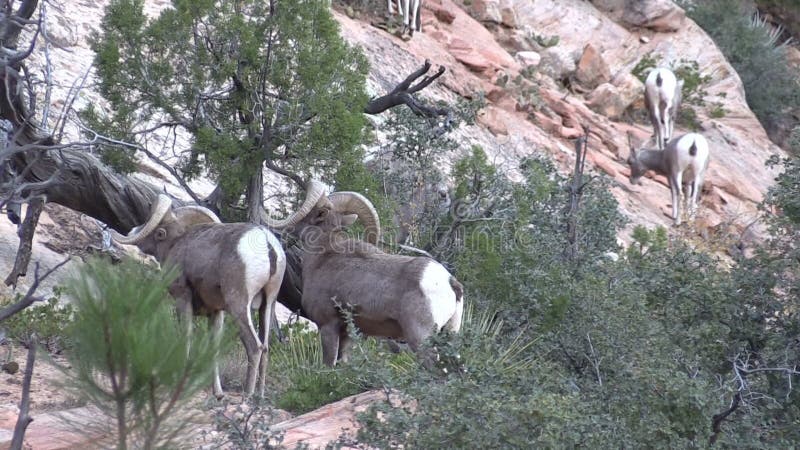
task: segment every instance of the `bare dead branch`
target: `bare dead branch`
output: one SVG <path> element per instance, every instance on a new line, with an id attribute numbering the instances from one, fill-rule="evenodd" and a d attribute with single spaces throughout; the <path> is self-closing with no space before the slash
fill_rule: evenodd
<path id="1" fill-rule="evenodd" d="M 30 201 L 24 220 L 21 226 L 19 235 L 20 239 L 14 266 L 5 280 L 5 285 L 16 287 L 19 278 L 26 275 L 32 251 L 32 243 L 36 227 L 44 205 L 44 201 L 39 197 Z"/>
<path id="2" fill-rule="evenodd" d="M 302 188 L 305 188 L 307 182 L 301 177 L 299 175 L 287 170 L 276 165 L 272 159 L 265 159 L 265 166 L 269 169 L 279 174 L 292 179 L 296 183 Z"/>
<path id="3" fill-rule="evenodd" d="M 185 179 L 178 172 L 174 167 L 168 164 L 142 145 L 131 143 L 111 138 L 100 134 L 81 123 L 77 124 L 84 132 L 94 135 L 92 142 L 102 142 L 120 147 L 124 147 L 140 151 L 150 158 L 154 162 L 169 172 L 173 177 L 192 198 L 195 202 L 200 203 L 202 200 L 189 186 Z"/>
<path id="4" fill-rule="evenodd" d="M 397 244 L 398 248 L 402 250 L 421 255 L 434 259 L 434 257 L 428 252 L 424 250 L 411 246 L 403 244 Z M 384 243 L 384 245 L 388 245 L 386 244 Z"/>
<path id="5" fill-rule="evenodd" d="M 589 333 L 587 333 L 586 336 L 589 347 L 590 353 L 586 356 L 589 361 L 592 365 L 596 375 L 599 387 L 603 385 L 602 376 L 600 370 L 600 364 L 603 358 L 599 357 L 592 343 L 591 338 Z"/>
<path id="6" fill-rule="evenodd" d="M 0 38 L 0 45 L 7 47 L 14 47 L 21 31 L 24 26 L 31 23 L 30 19 L 37 8 L 38 0 L 23 0 L 15 13 L 7 19 L 8 23 L 5 29 L 5 33 Z"/>
<path id="7" fill-rule="evenodd" d="M 574 259 L 578 252 L 577 223 L 579 212 L 580 202 L 585 185 L 583 178 L 586 156 L 588 150 L 589 126 L 583 125 L 584 135 L 576 140 L 575 145 L 576 158 L 573 174 L 572 183 L 569 187 L 569 193 L 570 201 L 567 213 L 568 223 L 567 237 L 569 244 L 567 251 L 570 259 Z"/>
<path id="8" fill-rule="evenodd" d="M 42 129 L 46 129 L 50 110 L 51 99 L 53 87 L 52 68 L 51 54 L 50 51 L 51 45 L 49 39 L 45 39 L 44 51 L 45 63 L 44 73 L 45 85 L 45 96 L 43 104 L 44 108 L 42 112 L 42 117 L 40 122 L 40 126 Z M 39 29 L 46 38 L 47 35 L 47 11 L 46 9 L 47 1 L 41 3 L 39 16 L 40 24 Z"/>
<path id="9" fill-rule="evenodd" d="M 437 79 L 446 71 L 442 65 L 437 72 L 431 76 L 427 76 L 421 80 L 416 85 L 411 86 L 412 83 L 430 70 L 431 64 L 429 60 L 426 60 L 422 67 L 411 74 L 394 88 L 388 94 L 371 100 L 364 109 L 364 113 L 372 115 L 379 114 L 394 107 L 404 104 L 408 106 L 416 115 L 428 118 L 432 118 L 442 116 L 446 117 L 444 129 L 449 129 L 452 123 L 452 112 L 446 108 L 436 108 L 419 102 L 413 95 L 427 87 Z"/>
<path id="10" fill-rule="evenodd" d="M 712 418 L 712 434 L 709 439 L 709 444 L 712 445 L 717 441 L 719 435 L 722 431 L 721 426 L 723 421 L 739 407 L 741 400 L 741 393 L 737 392 L 734 396 L 730 407 L 724 411 L 718 414 L 715 414 Z"/>
<path id="11" fill-rule="evenodd" d="M 57 120 L 54 129 L 54 134 L 56 142 L 60 142 L 63 137 L 65 125 L 66 127 L 67 118 L 72 110 L 80 92 L 82 91 L 85 85 L 92 68 L 91 64 L 86 70 L 81 78 L 76 78 L 73 82 L 67 94 L 66 99 L 65 106 Z"/>
<path id="12" fill-rule="evenodd" d="M 19 408 L 20 410 L 14 430 L 11 444 L 9 448 L 12 450 L 21 450 L 23 447 L 24 436 L 28 426 L 34 419 L 29 415 L 30 397 L 30 389 L 35 361 L 36 349 L 38 345 L 36 334 L 32 333 L 28 342 L 28 349 L 23 385 L 22 394 Z"/>

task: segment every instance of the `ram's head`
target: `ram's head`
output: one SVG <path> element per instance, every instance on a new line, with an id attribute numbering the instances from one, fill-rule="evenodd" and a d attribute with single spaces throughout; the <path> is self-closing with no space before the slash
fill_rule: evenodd
<path id="1" fill-rule="evenodd" d="M 306 198 L 298 210 L 287 218 L 280 220 L 264 215 L 264 222 L 271 228 L 285 231 L 298 237 L 302 240 L 311 239 L 326 233 L 339 231 L 353 224 L 356 220 L 360 220 L 364 227 L 364 239 L 368 242 L 375 244 L 379 241 L 380 231 L 380 221 L 374 207 L 367 198 L 357 192 L 335 192 L 325 196 L 325 186 L 320 182 L 313 180 L 308 183 Z"/>
<path id="2" fill-rule="evenodd" d="M 211 211 L 206 208 L 198 206 L 185 206 L 172 208 L 172 199 L 161 193 L 151 209 L 150 217 L 147 222 L 132 229 L 127 236 L 111 230 L 112 236 L 118 243 L 138 246 L 143 252 L 159 258 L 160 249 L 168 248 L 174 240 L 184 235 L 189 228 L 198 224 L 213 223 L 221 223 L 218 217 Z"/>

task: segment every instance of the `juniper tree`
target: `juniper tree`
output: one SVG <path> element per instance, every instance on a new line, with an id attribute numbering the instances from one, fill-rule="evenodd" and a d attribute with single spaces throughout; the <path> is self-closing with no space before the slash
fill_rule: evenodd
<path id="1" fill-rule="evenodd" d="M 190 180 L 208 172 L 219 183 L 223 199 L 236 199 L 246 193 L 250 220 L 257 220 L 260 214 L 262 191 L 262 166 L 302 183 L 303 177 L 313 172 L 332 182 L 357 180 L 363 155 L 359 147 L 365 120 L 362 110 L 367 103 L 365 81 L 368 65 L 363 53 L 344 42 L 325 0 L 275 1 L 197 1 L 175 0 L 152 21 L 143 13 L 143 0 L 115 0 L 108 6 L 99 31 L 92 40 L 101 95 L 108 101 L 111 113 L 106 116 L 91 108 L 83 114 L 93 129 L 123 141 L 143 143 L 162 132 L 187 132 L 191 138 L 191 149 L 178 151 L 177 176 Z M 122 170 L 132 170 L 132 147 L 107 145 L 102 148 L 105 161 Z"/>

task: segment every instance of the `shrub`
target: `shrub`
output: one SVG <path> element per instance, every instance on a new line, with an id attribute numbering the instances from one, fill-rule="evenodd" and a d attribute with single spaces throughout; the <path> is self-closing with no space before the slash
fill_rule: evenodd
<path id="1" fill-rule="evenodd" d="M 727 111 L 722 104 L 718 103 L 714 103 L 711 108 L 709 112 L 709 116 L 712 118 L 724 118 L 727 113 Z"/>
<path id="2" fill-rule="evenodd" d="M 169 446 L 169 440 L 184 423 L 179 413 L 179 407 L 197 392 L 210 384 L 214 358 L 221 345 L 202 327 L 197 327 L 189 336 L 186 325 L 178 322 L 172 298 L 166 289 L 179 272 L 174 268 L 156 272 L 129 259 L 113 267 L 101 260 L 91 260 L 70 284 L 68 290 L 75 306 L 75 319 L 68 332 L 73 346 L 70 358 L 74 372 L 72 383 L 88 401 L 116 419 L 117 449 L 133 446 L 148 448 Z"/>
<path id="3" fill-rule="evenodd" d="M 73 318 L 73 305 L 60 303 L 61 290 L 57 288 L 53 290 L 53 296 L 40 304 L 36 304 L 18 313 L 4 321 L 0 328 L 5 329 L 9 337 L 21 343 L 27 342 L 30 335 L 35 332 L 39 341 L 50 353 L 58 353 L 70 344 L 66 338 L 66 331 Z M 20 298 L 21 294 L 15 298 L 0 300 L 0 308 L 16 302 Z"/>
<path id="4" fill-rule="evenodd" d="M 635 76 L 643 83 L 645 83 L 648 73 L 648 69 L 654 68 L 658 66 L 658 62 L 654 57 L 652 52 L 648 52 L 648 53 L 642 56 L 642 57 L 632 70 L 631 73 Z"/>
<path id="5" fill-rule="evenodd" d="M 788 63 L 785 46 L 777 41 L 779 35 L 745 3 L 737 0 L 720 0 L 716 1 L 692 2 L 687 1 L 681 2 L 690 17 L 694 20 L 710 35 L 739 75 L 746 91 L 747 103 L 767 130 L 771 132 L 775 131 L 782 119 L 797 111 L 800 100 L 800 84 L 797 73 Z"/>
<path id="6" fill-rule="evenodd" d="M 362 378 L 374 374 L 370 384 L 400 391 L 401 406 L 377 405 L 360 418 L 359 445 L 363 448 L 626 448 L 706 448 L 713 440 L 723 447 L 792 447 L 798 438 L 798 375 L 792 371 L 800 352 L 794 340 L 798 332 L 796 303 L 797 258 L 781 247 L 722 271 L 716 259 L 671 238 L 666 230 L 634 229 L 633 243 L 619 261 L 613 262 L 603 253 L 616 250 L 615 235 L 621 222 L 612 199 L 600 179 L 585 185 L 579 219 L 579 254 L 574 258 L 566 256 L 567 182 L 545 161 L 533 159 L 522 163 L 523 185 L 503 180 L 478 149 L 455 165 L 456 196 L 465 219 L 445 253 L 454 256 L 457 275 L 464 285 L 470 306 L 486 313 L 487 327 L 476 327 L 474 320 L 467 320 L 460 334 L 434 336 L 426 347 L 439 356 L 433 364 L 415 363 L 395 371 L 375 359 L 358 368 Z M 490 220 L 470 221 L 470 214 L 491 208 Z M 734 398 L 739 398 L 742 406 L 727 414 Z"/>
<path id="7" fill-rule="evenodd" d="M 271 346 L 270 359 L 270 377 L 275 385 L 275 402 L 276 406 L 296 414 L 302 414 L 343 398 L 361 392 L 358 385 L 344 375 L 342 371 L 325 366 L 322 361 L 321 346 L 318 332 L 310 329 L 303 323 L 296 323 L 286 327 L 285 331 L 289 341 Z"/>
<path id="8" fill-rule="evenodd" d="M 682 59 L 678 61 L 677 65 L 673 65 L 672 69 L 678 79 L 684 82 L 682 89 L 683 102 L 690 105 L 701 106 L 705 105 L 704 97 L 708 94 L 704 87 L 712 78 L 708 75 L 702 75 L 699 71 L 699 64 L 695 61 L 690 61 Z"/>

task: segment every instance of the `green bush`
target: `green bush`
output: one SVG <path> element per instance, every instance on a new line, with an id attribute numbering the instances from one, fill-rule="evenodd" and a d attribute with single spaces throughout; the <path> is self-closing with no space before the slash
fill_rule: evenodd
<path id="1" fill-rule="evenodd" d="M 302 323 L 296 323 L 285 328 L 284 332 L 288 337 L 287 343 L 276 343 L 270 347 L 270 377 L 275 386 L 276 391 L 274 395 L 276 406 L 296 414 L 302 414 L 343 398 L 361 392 L 358 386 L 341 371 L 330 368 L 323 364 L 319 334 Z"/>
<path id="2" fill-rule="evenodd" d="M 69 342 L 66 338 L 66 331 L 72 321 L 73 315 L 73 307 L 69 304 L 61 304 L 59 300 L 61 295 L 61 289 L 55 288 L 52 296 L 42 303 L 33 305 L 9 318 L 0 325 L 0 329 L 5 329 L 9 337 L 21 343 L 26 342 L 30 335 L 35 332 L 39 342 L 52 353 L 57 353 L 69 346 Z M 0 309 L 16 302 L 21 298 L 21 294 L 12 299 L 8 298 L 0 300 Z"/>
<path id="3" fill-rule="evenodd" d="M 710 35 L 739 75 L 746 91 L 747 103 L 768 131 L 774 131 L 784 119 L 797 110 L 800 103 L 800 84 L 797 73 L 787 62 L 786 46 L 778 42 L 779 35 L 745 3 L 737 0 L 717 0 L 704 2 L 688 1 L 681 2 L 690 17 L 696 22 Z"/>
<path id="4" fill-rule="evenodd" d="M 450 448 L 706 448 L 713 438 L 721 447 L 791 447 L 798 442 L 797 374 L 790 374 L 800 354 L 792 338 L 800 331 L 796 308 L 786 311 L 785 304 L 796 304 L 797 259 L 780 246 L 724 271 L 716 259 L 671 238 L 665 229 L 634 229 L 632 246 L 615 262 L 606 253 L 616 251 L 616 232 L 621 224 L 613 199 L 600 179 L 592 180 L 585 188 L 580 210 L 578 256 L 568 257 L 566 236 L 568 184 L 548 162 L 532 159 L 521 164 L 525 184 L 511 183 L 499 176 L 477 148 L 472 155 L 455 163 L 456 199 L 471 207 L 459 209 L 467 218 L 445 253 L 454 256 L 456 276 L 465 284 L 468 304 L 485 314 L 486 328 L 469 319 L 459 334 L 434 336 L 425 347 L 439 356 L 432 365 L 417 360 L 397 371 L 376 357 L 357 366 L 365 385 L 399 390 L 403 405 L 379 404 L 362 416 L 358 440 L 363 447 Z M 493 206 L 491 220 L 469 221 L 469 213 Z M 713 428 L 712 420 L 726 412 L 738 394 L 742 405 Z"/>
<path id="5" fill-rule="evenodd" d="M 704 97 L 708 94 L 704 87 L 712 78 L 708 75 L 702 75 L 699 70 L 699 64 L 695 61 L 690 61 L 682 59 L 675 65 L 673 65 L 672 69 L 678 79 L 683 81 L 682 94 L 683 102 L 690 105 L 701 106 L 705 105 Z"/>
<path id="6" fill-rule="evenodd" d="M 632 75 L 636 76 L 644 84 L 649 73 L 648 69 L 654 68 L 658 67 L 658 62 L 651 51 L 646 54 L 640 59 L 631 71 Z"/>

